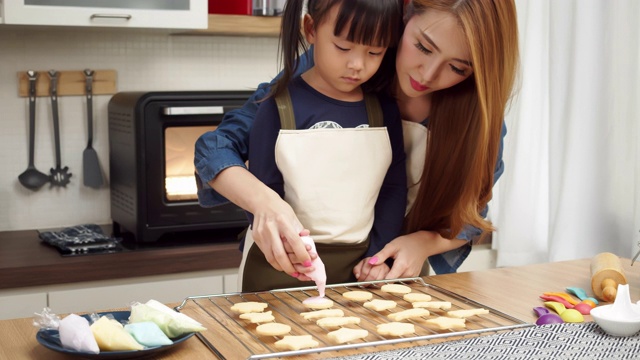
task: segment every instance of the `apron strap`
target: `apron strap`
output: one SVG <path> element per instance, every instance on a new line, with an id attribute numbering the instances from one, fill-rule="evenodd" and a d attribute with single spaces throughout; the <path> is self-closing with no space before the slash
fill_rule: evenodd
<path id="1" fill-rule="evenodd" d="M 275 99 L 278 110 L 281 123 L 281 129 L 290 130 L 295 130 L 296 126 L 294 116 L 292 103 L 288 88 L 285 88 L 284 91 L 275 97 Z M 382 109 L 376 95 L 368 93 L 364 95 L 365 104 L 368 117 L 369 127 L 383 127 L 384 125 Z"/>
<path id="2" fill-rule="evenodd" d="M 291 99 L 288 88 L 286 86 L 284 90 L 274 98 L 275 99 L 278 110 L 281 123 L 281 129 L 290 130 L 295 130 L 296 127 Z"/>
<path id="3" fill-rule="evenodd" d="M 369 127 L 384 127 L 383 115 L 382 110 L 380 104 L 376 95 L 368 93 L 367 92 L 364 96 L 367 113 L 369 121 Z"/>

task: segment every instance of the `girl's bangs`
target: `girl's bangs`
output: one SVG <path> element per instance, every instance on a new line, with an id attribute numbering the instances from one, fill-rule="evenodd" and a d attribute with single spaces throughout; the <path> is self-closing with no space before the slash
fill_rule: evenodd
<path id="1" fill-rule="evenodd" d="M 402 26 L 402 8 L 397 1 L 347 0 L 343 1 L 336 20 L 336 25 L 334 29 L 334 34 L 338 36 L 342 34 L 348 25 L 347 40 L 352 42 L 371 46 L 382 47 L 396 47 L 399 39 Z"/>

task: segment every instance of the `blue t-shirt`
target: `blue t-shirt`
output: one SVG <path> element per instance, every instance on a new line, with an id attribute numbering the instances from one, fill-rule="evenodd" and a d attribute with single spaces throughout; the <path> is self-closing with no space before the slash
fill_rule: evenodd
<path id="1" fill-rule="evenodd" d="M 383 115 L 384 125 L 388 131 L 392 154 L 392 160 L 385 177 L 375 206 L 373 226 L 370 236 L 371 241 L 366 256 L 371 256 L 378 252 L 389 242 L 401 234 L 404 214 L 407 198 L 405 158 L 401 121 L 397 104 L 394 100 L 385 96 L 378 96 Z M 355 128 L 359 126 L 368 126 L 368 117 L 364 100 L 356 102 L 345 102 L 325 96 L 307 84 L 301 77 L 294 78 L 288 87 L 292 102 L 296 129 L 307 129 L 320 126 L 328 126 L 346 128 Z M 284 198 L 284 181 L 275 161 L 275 144 L 282 125 L 274 98 L 270 98 L 261 103 L 250 133 L 249 152 L 249 171 Z M 251 224 L 253 221 L 252 214 L 248 215 Z M 332 146 L 328 142 L 327 147 Z"/>

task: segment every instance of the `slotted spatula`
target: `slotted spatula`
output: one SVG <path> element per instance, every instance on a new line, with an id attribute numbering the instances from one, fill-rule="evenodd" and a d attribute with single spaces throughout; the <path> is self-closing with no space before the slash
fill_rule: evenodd
<path id="1" fill-rule="evenodd" d="M 87 120 L 88 136 L 88 141 L 87 146 L 83 152 L 83 166 L 84 186 L 95 188 L 100 188 L 104 183 L 103 177 L 97 153 L 92 146 L 93 134 L 93 119 L 92 98 L 93 92 L 92 87 L 94 71 L 89 69 L 85 69 L 84 72 L 86 83 Z"/>

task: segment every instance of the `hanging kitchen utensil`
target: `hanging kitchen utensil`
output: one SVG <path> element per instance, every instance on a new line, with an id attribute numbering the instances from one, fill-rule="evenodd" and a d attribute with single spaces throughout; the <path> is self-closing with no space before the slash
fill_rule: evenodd
<path id="1" fill-rule="evenodd" d="M 55 147 L 56 163 L 56 167 L 50 169 L 50 176 L 51 186 L 60 186 L 65 187 L 70 181 L 72 174 L 68 172 L 68 167 L 61 168 L 61 161 L 60 142 L 58 109 L 57 94 L 57 88 L 58 72 L 54 70 L 50 70 L 48 73 L 50 77 L 50 92 L 52 108 L 54 135 Z"/>
<path id="2" fill-rule="evenodd" d="M 100 188 L 104 183 L 97 152 L 92 148 L 93 132 L 93 119 L 92 98 L 93 94 L 92 87 L 94 71 L 89 69 L 85 69 L 84 72 L 86 83 L 85 89 L 87 108 L 87 117 L 88 139 L 87 146 L 83 152 L 83 166 L 84 186 L 95 188 Z"/>
<path id="3" fill-rule="evenodd" d="M 20 183 L 27 188 L 33 190 L 37 190 L 42 186 L 49 181 L 49 176 L 46 174 L 36 169 L 34 165 L 35 139 L 35 115 L 36 93 L 36 84 L 38 73 L 30 69 L 27 73 L 29 80 L 29 161 L 28 168 L 22 173 L 18 177 Z"/>

